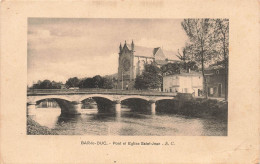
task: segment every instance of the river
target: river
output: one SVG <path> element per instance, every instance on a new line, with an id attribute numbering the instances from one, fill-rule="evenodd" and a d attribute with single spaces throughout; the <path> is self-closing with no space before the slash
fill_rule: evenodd
<path id="1" fill-rule="evenodd" d="M 194 118 L 186 117 L 172 114 L 162 113 L 153 115 L 148 113 L 143 113 L 133 112 L 127 108 L 122 108 L 121 114 L 107 113 L 99 113 L 97 109 L 83 109 L 83 113 L 81 115 L 71 116 L 64 116 L 60 115 L 60 108 L 37 108 L 35 116 L 32 118 L 41 125 L 49 128 L 53 130 L 57 133 L 61 135 L 109 135 L 132 136 L 227 136 L 227 124 L 226 122 L 214 119 Z"/>

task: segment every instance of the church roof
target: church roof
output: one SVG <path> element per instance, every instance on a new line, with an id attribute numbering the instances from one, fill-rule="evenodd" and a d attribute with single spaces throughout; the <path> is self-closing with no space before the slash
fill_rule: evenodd
<path id="1" fill-rule="evenodd" d="M 136 56 L 153 57 L 154 57 L 155 54 L 159 51 L 160 47 L 155 48 L 151 48 L 140 46 L 135 45 L 134 48 L 134 55 Z M 162 50 L 164 55 L 163 55 L 164 57 L 170 59 L 168 60 L 173 60 L 180 61 L 180 60 L 177 56 L 177 52 L 166 50 Z M 131 50 L 131 44 L 127 44 L 128 49 Z M 160 59 L 157 60 L 164 60 L 160 58 Z"/>
<path id="2" fill-rule="evenodd" d="M 158 51 L 160 48 L 161 47 L 156 47 L 158 48 L 154 48 L 153 53 L 154 56 Z"/>

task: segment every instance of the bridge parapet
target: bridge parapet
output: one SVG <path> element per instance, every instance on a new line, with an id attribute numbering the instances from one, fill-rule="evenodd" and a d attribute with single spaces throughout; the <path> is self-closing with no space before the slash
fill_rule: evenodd
<path id="1" fill-rule="evenodd" d="M 105 94 L 124 95 L 135 95 L 152 96 L 174 96 L 178 95 L 176 93 L 162 92 L 157 91 L 153 90 L 128 90 L 110 89 L 31 89 L 27 90 L 27 95 L 37 95 L 56 94 L 96 94 Z"/>
<path id="2" fill-rule="evenodd" d="M 121 108 L 121 102 L 127 99 L 141 99 L 149 102 L 151 106 L 152 113 L 155 113 L 156 102 L 162 100 L 173 100 L 177 94 L 172 93 L 168 93 L 152 91 L 135 91 L 117 90 L 95 89 L 72 89 L 74 90 L 66 89 L 37 89 L 35 90 L 28 90 L 27 95 L 28 114 L 31 114 L 36 107 L 36 103 L 40 103 L 43 99 L 54 99 L 58 103 L 62 110 L 62 113 L 79 114 L 81 110 L 82 102 L 87 99 L 92 98 L 96 101 L 100 108 L 107 108 L 114 104 L 116 112 L 120 112 Z"/>

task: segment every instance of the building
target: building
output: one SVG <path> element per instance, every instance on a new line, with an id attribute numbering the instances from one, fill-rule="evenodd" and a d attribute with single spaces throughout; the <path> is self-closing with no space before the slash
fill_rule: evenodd
<path id="1" fill-rule="evenodd" d="M 153 62 L 157 64 L 159 66 L 161 66 L 170 62 L 180 61 L 174 52 L 169 51 L 165 51 L 160 47 L 154 48 L 150 48 L 138 46 L 134 45 L 134 44 L 133 40 L 131 44 L 130 44 L 125 43 L 122 47 L 121 42 L 119 48 L 118 69 L 118 77 L 117 88 L 120 89 L 133 89 L 134 87 L 134 81 L 136 77 L 136 76 L 141 75 L 145 64 L 149 64 Z M 167 58 L 167 56 L 171 56 L 171 58 Z"/>
<path id="2" fill-rule="evenodd" d="M 164 92 L 183 93 L 190 93 L 195 95 L 193 96 L 201 96 L 201 92 L 203 88 L 203 77 L 201 72 L 189 71 L 185 71 L 187 72 L 181 72 L 177 74 L 169 75 L 163 77 L 163 90 Z"/>
<path id="3" fill-rule="evenodd" d="M 211 97 L 225 97 L 225 88 L 229 89 L 228 88 L 228 87 L 229 86 L 225 87 L 225 75 L 226 77 L 225 68 L 223 66 L 219 65 L 217 66 L 210 66 L 209 68 L 205 69 L 205 76 L 207 84 L 208 96 Z"/>

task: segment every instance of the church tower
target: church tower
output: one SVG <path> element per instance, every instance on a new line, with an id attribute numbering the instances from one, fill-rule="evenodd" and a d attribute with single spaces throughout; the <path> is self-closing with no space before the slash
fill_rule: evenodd
<path id="1" fill-rule="evenodd" d="M 118 81 L 117 88 L 120 89 L 133 89 L 134 85 L 134 44 L 133 40 L 130 46 L 130 44 L 128 45 L 125 40 L 125 42 L 123 48 L 120 42 L 119 50 L 118 67 Z"/>
<path id="2" fill-rule="evenodd" d="M 131 45 L 131 49 L 134 53 L 134 44 L 133 39 Z"/>

